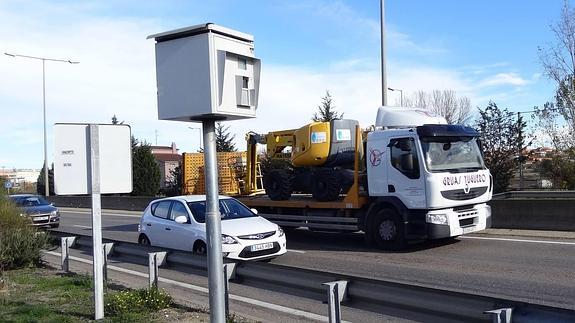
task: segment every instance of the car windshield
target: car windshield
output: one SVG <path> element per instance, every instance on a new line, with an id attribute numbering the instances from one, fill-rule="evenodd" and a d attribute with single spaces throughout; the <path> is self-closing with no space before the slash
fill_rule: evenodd
<path id="1" fill-rule="evenodd" d="M 427 140 L 422 140 L 422 148 L 427 169 L 432 172 L 450 171 L 451 172 L 466 172 L 472 170 L 478 170 L 484 168 L 482 156 L 476 138 L 469 138 L 466 140 L 453 140 L 455 141 L 443 140 L 439 141 Z M 457 139 L 462 139 L 458 137 Z"/>
<path id="2" fill-rule="evenodd" d="M 249 209 L 238 201 L 234 199 L 223 199 L 219 201 L 219 207 L 222 220 L 238 219 L 239 218 L 255 217 L 258 216 Z M 198 202 L 188 202 L 187 204 L 192 213 L 192 214 L 197 223 L 205 223 L 205 219 L 206 201 L 200 201 Z"/>
<path id="3" fill-rule="evenodd" d="M 12 201 L 19 206 L 24 207 L 42 206 L 46 205 L 50 205 L 50 202 L 39 196 L 15 196 L 11 197 Z"/>

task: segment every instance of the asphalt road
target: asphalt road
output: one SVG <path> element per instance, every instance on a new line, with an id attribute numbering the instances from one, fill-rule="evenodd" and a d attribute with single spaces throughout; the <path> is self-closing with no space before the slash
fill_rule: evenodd
<path id="1" fill-rule="evenodd" d="M 498 236 L 477 234 L 465 236 L 452 240 L 418 244 L 403 252 L 386 252 L 365 246 L 362 234 L 325 233 L 296 230 L 288 232 L 288 253 L 272 261 L 275 263 L 351 275 L 402 282 L 436 288 L 440 288 L 505 298 L 571 309 L 575 309 L 575 240 L 534 237 Z M 135 212 L 105 211 L 103 215 L 103 236 L 110 239 L 136 242 L 139 217 Z M 87 234 L 91 234 L 91 218 L 88 210 L 69 210 L 62 210 L 60 231 Z"/>

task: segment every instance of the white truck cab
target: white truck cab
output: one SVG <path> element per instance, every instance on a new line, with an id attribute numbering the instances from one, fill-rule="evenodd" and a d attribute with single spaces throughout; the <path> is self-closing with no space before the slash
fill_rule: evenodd
<path id="1" fill-rule="evenodd" d="M 489 171 L 485 166 L 478 141 L 479 133 L 471 128 L 458 125 L 448 125 L 445 119 L 425 110 L 409 108 L 381 107 L 378 111 L 376 129 L 368 134 L 366 152 L 368 187 L 369 196 L 377 202 L 373 205 L 383 205 L 387 210 L 391 209 L 404 225 L 402 234 L 408 239 L 432 239 L 452 237 L 467 233 L 483 230 L 490 227 L 491 211 L 486 202 L 492 198 L 492 179 Z M 381 221 L 378 232 L 372 236 L 376 240 L 395 235 L 393 231 L 399 229 L 385 221 Z"/>

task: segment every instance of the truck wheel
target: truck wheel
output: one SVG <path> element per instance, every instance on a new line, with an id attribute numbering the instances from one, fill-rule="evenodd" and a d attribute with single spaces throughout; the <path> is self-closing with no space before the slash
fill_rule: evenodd
<path id="1" fill-rule="evenodd" d="M 405 237 L 404 227 L 400 217 L 393 209 L 385 208 L 377 212 L 372 222 L 371 231 L 373 229 L 372 236 L 380 248 L 386 250 L 399 250 L 407 248 L 407 243 Z"/>
<path id="2" fill-rule="evenodd" d="M 263 178 L 265 191 L 271 200 L 287 200 L 291 197 L 292 189 L 292 175 L 289 170 L 279 169 L 273 169 L 266 173 Z"/>
<path id="3" fill-rule="evenodd" d="M 334 171 L 330 169 L 325 169 L 316 171 L 313 176 L 312 187 L 312 195 L 315 200 L 320 201 L 333 201 L 338 199 L 340 195 L 341 189 L 341 185 L 338 174 Z"/>

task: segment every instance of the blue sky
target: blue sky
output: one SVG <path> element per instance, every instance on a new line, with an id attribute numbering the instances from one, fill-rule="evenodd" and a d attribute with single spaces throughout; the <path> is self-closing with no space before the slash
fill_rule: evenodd
<path id="1" fill-rule="evenodd" d="M 262 61 L 262 78 L 258 119 L 229 122 L 239 150 L 245 149 L 244 134 L 249 130 L 260 132 L 298 127 L 309 121 L 327 88 L 332 92 L 337 110 L 367 126 L 372 124 L 380 101 L 379 40 L 379 1 L 324 1 L 320 0 L 262 1 L 25 1 L 0 0 L 0 51 L 78 60 L 81 64 L 48 63 L 46 73 L 49 134 L 49 160 L 53 161 L 51 125 L 56 122 L 109 122 L 113 114 L 130 125 L 135 136 L 154 144 L 165 145 L 175 142 L 182 151 L 195 151 L 199 144 L 198 132 L 186 128 L 195 125 L 157 120 L 153 41 L 145 39 L 147 35 L 204 22 L 211 22 L 254 35 L 256 54 Z M 554 41 L 549 26 L 558 20 L 563 0 L 524 1 L 386 0 L 388 86 L 403 89 L 405 95 L 418 90 L 453 89 L 461 96 L 469 97 L 474 107 L 484 107 L 490 100 L 513 111 L 524 111 L 553 98 L 553 84 L 545 78 L 538 60 L 537 48 Z M 4 126 L 0 130 L 0 167 L 40 168 L 42 164 L 42 120 L 41 63 L 0 55 L 0 110 Z M 389 101 L 392 105 L 399 100 L 398 92 L 390 92 Z"/>

